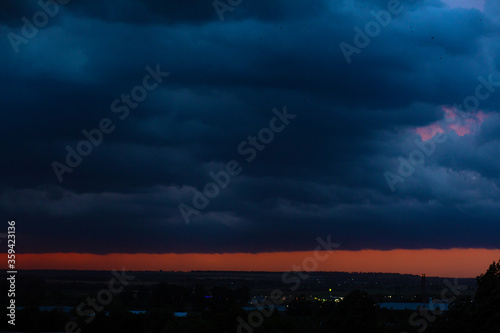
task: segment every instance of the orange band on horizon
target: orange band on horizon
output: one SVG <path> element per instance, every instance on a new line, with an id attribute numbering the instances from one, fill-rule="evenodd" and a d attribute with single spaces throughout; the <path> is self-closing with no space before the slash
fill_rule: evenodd
<path id="1" fill-rule="evenodd" d="M 101 255 L 72 253 L 16 254 L 16 266 L 18 270 L 43 269 L 108 270 L 116 269 L 139 270 L 189 271 L 194 270 L 261 271 L 290 271 L 295 266 L 301 267 L 305 270 L 329 271 L 364 272 L 380 272 L 410 274 L 419 274 L 424 273 L 430 276 L 455 277 L 474 277 L 486 271 L 490 264 L 500 259 L 500 250 L 474 249 L 458 249 L 438 250 L 425 249 L 421 250 L 398 250 L 384 251 L 374 250 L 348 251 L 336 250 L 331 253 L 321 252 L 321 256 L 329 257 L 323 262 L 315 259 L 304 260 L 309 257 L 314 258 L 314 251 L 292 252 L 217 254 L 113 254 Z M 6 255 L 0 266 L 6 270 L 7 262 Z M 315 261 L 319 265 L 314 269 Z"/>

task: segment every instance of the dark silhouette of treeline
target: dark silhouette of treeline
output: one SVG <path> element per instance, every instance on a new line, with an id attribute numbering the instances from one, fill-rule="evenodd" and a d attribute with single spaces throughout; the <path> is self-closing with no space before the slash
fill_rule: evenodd
<path id="1" fill-rule="evenodd" d="M 430 329 L 430 333 L 454 333 L 458 332 L 471 333 L 496 333 L 500 332 L 500 260 L 497 262 L 493 262 L 485 273 L 477 277 L 477 290 L 474 298 L 460 298 L 451 305 L 449 311 L 445 314 L 437 319 Z"/>

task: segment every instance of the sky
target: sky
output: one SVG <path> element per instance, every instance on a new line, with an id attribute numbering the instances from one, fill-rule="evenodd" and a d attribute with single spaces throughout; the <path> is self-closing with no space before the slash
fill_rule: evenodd
<path id="1" fill-rule="evenodd" d="M 16 220 L 16 249 L 25 259 L 24 268 L 111 269 L 116 262 L 135 269 L 221 269 L 276 270 L 300 259 L 316 248 L 318 236 L 341 244 L 333 261 L 321 267 L 328 270 L 409 272 L 472 277 L 484 271 L 493 260 L 500 258 L 499 230 L 500 202 L 500 72 L 500 4 L 495 0 L 401 0 L 319 0 L 312 3 L 294 0 L 217 2 L 200 0 L 190 2 L 141 0 L 71 1 L 59 0 L 59 5 L 0 0 L 0 71 L 0 150 L 0 215 L 6 224 L 0 232 L 7 232 L 7 221 Z"/>

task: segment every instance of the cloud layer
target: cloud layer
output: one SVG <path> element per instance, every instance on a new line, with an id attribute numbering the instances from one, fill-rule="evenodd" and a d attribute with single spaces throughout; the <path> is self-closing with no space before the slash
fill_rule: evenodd
<path id="1" fill-rule="evenodd" d="M 3 218 L 17 221 L 20 252 L 150 253 L 299 251 L 314 248 L 316 236 L 329 235 L 345 249 L 498 248 L 500 201 L 500 126 L 499 19 L 500 7 L 495 0 L 464 8 L 433 0 L 401 2 L 402 10 L 347 63 L 339 45 L 343 42 L 355 46 L 355 26 L 364 31 L 367 23 L 376 19 L 373 14 L 387 9 L 388 1 L 317 1 L 314 5 L 298 1 L 244 1 L 225 13 L 222 22 L 210 0 L 193 2 L 134 0 L 126 1 L 99 1 L 69 2 L 15 52 L 7 34 L 23 35 L 23 16 L 30 20 L 41 9 L 36 2 L 0 1 L 6 10 L 0 14 L 1 58 L 0 142 L 2 153 L 0 184 L 0 211 Z M 475 120 L 473 131 L 463 132 L 445 127 L 448 137 L 392 192 L 383 174 L 388 171 L 397 175 L 401 163 L 424 139 L 417 130 L 445 121 L 446 111 L 463 104 L 463 115 Z M 243 171 L 186 225 L 177 207 L 182 203 L 193 205 L 193 194 L 211 180 L 209 173 L 221 171 L 231 159 L 239 162 Z M 117 127 L 59 183 L 52 166 L 53 161 L 65 162 L 66 146 L 75 147 L 105 117 Z M 240 143 L 259 133 L 284 106 L 297 117 L 249 163 L 237 150 Z M 156 67 L 171 74 L 122 120 L 110 105 L 144 81 L 147 66 Z M 474 108 L 464 100 L 475 94 L 481 78 L 491 77 L 489 95 Z"/>

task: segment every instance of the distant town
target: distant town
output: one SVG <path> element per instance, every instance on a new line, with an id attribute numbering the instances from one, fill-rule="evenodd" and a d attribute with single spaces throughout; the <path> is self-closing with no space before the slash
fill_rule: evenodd
<path id="1" fill-rule="evenodd" d="M 274 320 L 295 322 L 299 318 L 306 318 L 304 325 L 327 325 L 329 315 L 348 298 L 358 297 L 366 299 L 372 310 L 378 313 L 376 324 L 386 327 L 385 332 L 396 332 L 395 327 L 403 327 L 417 329 L 427 325 L 425 317 L 435 318 L 449 309 L 449 302 L 459 298 L 472 298 L 476 292 L 476 279 L 459 279 L 388 273 L 308 272 L 263 272 L 199 271 L 184 272 L 164 271 L 59 271 L 42 270 L 38 271 L 25 271 L 17 277 L 17 328 L 27 331 L 96 332 L 105 327 L 114 327 L 118 333 L 121 326 L 116 324 L 116 318 L 138 325 L 143 322 L 153 325 L 180 327 L 199 324 L 208 328 L 216 316 L 226 317 L 225 330 L 200 330 L 200 332 L 257 332 Z M 157 327 L 150 332 L 171 332 Z M 2 323 L 2 330 L 12 329 Z M 178 329 L 188 332 L 191 328 Z"/>

